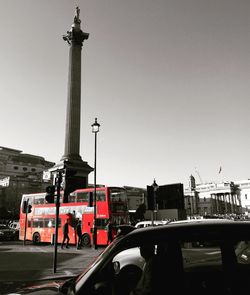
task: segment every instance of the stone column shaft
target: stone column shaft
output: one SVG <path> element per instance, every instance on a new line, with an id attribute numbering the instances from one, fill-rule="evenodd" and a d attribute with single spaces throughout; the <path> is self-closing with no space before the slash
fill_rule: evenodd
<path id="1" fill-rule="evenodd" d="M 64 155 L 63 158 L 68 158 L 76 160 L 80 158 L 79 152 L 80 150 L 80 131 L 81 109 L 81 46 L 72 43 L 69 53 L 69 64 L 68 87 L 68 92 L 67 109 L 66 122 L 65 145 Z"/>

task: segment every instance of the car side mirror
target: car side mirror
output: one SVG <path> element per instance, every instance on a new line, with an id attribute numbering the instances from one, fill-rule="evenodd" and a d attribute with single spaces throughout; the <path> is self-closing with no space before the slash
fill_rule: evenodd
<path id="1" fill-rule="evenodd" d="M 113 267 L 115 274 L 118 274 L 120 271 L 120 263 L 118 261 L 114 261 L 116 262 L 113 262 Z"/>

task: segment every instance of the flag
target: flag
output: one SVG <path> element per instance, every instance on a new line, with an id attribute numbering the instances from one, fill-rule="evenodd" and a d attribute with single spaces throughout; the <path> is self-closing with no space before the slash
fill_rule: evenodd
<path id="1" fill-rule="evenodd" d="M 221 165 L 219 169 L 219 175 L 221 173 L 222 169 Z"/>

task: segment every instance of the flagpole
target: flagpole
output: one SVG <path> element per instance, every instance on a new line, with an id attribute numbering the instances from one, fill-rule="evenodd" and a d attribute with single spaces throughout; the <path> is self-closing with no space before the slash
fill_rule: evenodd
<path id="1" fill-rule="evenodd" d="M 218 173 L 221 177 L 220 182 L 223 183 L 222 176 L 223 175 L 220 175 L 222 171 L 222 166 L 219 167 L 219 172 Z"/>

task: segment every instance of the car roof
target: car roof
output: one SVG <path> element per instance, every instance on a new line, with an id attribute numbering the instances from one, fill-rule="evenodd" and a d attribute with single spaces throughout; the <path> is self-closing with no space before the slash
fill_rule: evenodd
<path id="1" fill-rule="evenodd" d="M 138 227 L 140 225 L 152 225 L 152 221 L 146 220 L 148 221 L 141 221 L 137 223 L 136 223 L 135 227 Z M 166 223 L 166 221 L 156 220 L 153 221 L 154 225 L 162 225 Z"/>
<path id="2" fill-rule="evenodd" d="M 212 223 L 223 222 L 232 221 L 234 220 L 224 219 L 219 219 L 215 218 L 207 219 L 202 218 L 198 219 L 193 219 L 181 220 L 175 221 L 171 221 L 167 224 L 175 224 L 192 223 L 196 223 L 205 222 Z"/>
<path id="3" fill-rule="evenodd" d="M 209 240 L 212 239 L 225 239 L 229 240 L 238 239 L 243 239 L 250 240 L 250 222 L 246 221 L 237 221 L 225 220 L 221 221 L 215 220 L 209 220 L 205 222 L 196 222 L 173 224 L 169 223 L 160 227 L 152 227 L 140 228 L 127 234 L 124 238 L 127 244 L 129 243 L 133 244 L 134 243 L 154 241 L 181 240 L 195 240 L 204 238 Z"/>
<path id="4" fill-rule="evenodd" d="M 152 220 L 145 220 L 137 222 L 137 224 L 142 224 L 147 223 L 145 224 L 152 223 Z M 158 222 L 161 223 L 164 221 L 160 220 L 154 220 L 154 222 Z"/>
<path id="5" fill-rule="evenodd" d="M 141 221 L 136 224 L 151 224 L 151 222 L 152 224 L 152 220 L 144 220 L 146 221 Z M 161 220 L 154 220 L 153 222 L 156 223 L 163 223 L 163 221 Z"/>

